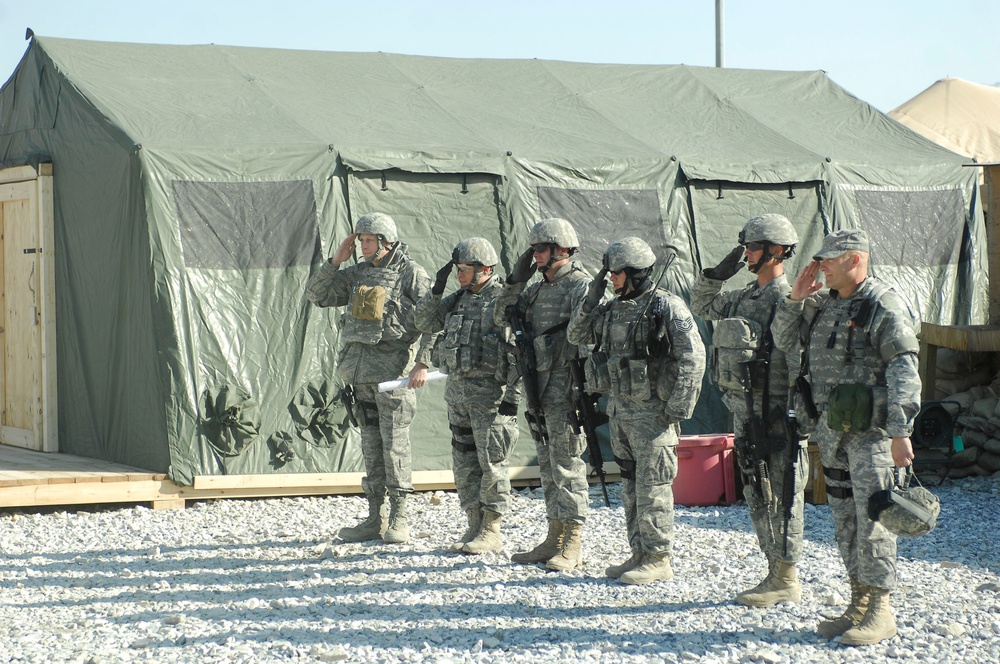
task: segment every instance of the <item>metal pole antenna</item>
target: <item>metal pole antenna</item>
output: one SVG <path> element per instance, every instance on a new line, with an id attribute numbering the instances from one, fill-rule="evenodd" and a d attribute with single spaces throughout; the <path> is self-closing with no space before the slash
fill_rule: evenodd
<path id="1" fill-rule="evenodd" d="M 721 68 L 725 67 L 724 60 L 724 0 L 716 0 L 715 6 L 716 6 L 716 67 Z"/>

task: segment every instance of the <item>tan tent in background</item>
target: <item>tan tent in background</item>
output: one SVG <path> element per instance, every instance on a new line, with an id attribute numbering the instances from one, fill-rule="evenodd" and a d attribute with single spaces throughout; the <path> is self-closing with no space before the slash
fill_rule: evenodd
<path id="1" fill-rule="evenodd" d="M 955 78 L 947 78 L 938 81 L 916 96 L 890 112 L 889 116 L 926 138 L 951 151 L 971 157 L 979 164 L 981 198 L 989 245 L 990 301 L 990 323 L 995 324 L 1000 318 L 1000 212 L 1000 156 L 1000 87 L 979 84 Z"/>
<path id="2" fill-rule="evenodd" d="M 1000 87 L 979 84 L 956 78 L 947 78 L 938 81 L 919 94 L 890 112 L 891 117 L 939 145 L 960 154 L 972 157 L 981 164 L 1000 162 Z"/>

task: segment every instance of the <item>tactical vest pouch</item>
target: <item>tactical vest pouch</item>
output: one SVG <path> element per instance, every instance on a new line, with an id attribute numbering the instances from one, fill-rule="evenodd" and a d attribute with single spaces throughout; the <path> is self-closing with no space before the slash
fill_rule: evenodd
<path id="1" fill-rule="evenodd" d="M 554 349 L 552 343 L 552 337 L 549 335 L 540 335 L 532 339 L 535 353 L 536 365 L 536 371 L 541 372 L 547 372 L 551 370 L 554 362 Z"/>
<path id="2" fill-rule="evenodd" d="M 585 383 L 586 390 L 590 393 L 595 394 L 607 393 L 611 386 L 610 374 L 608 368 L 608 354 L 603 351 L 595 351 L 586 358 L 584 365 Z"/>
<path id="3" fill-rule="evenodd" d="M 861 384 L 842 384 L 834 387 L 830 392 L 827 405 L 827 423 L 830 429 L 835 432 L 860 432 L 868 430 L 872 423 L 873 397 L 871 388 Z"/>
<path id="4" fill-rule="evenodd" d="M 720 320 L 716 323 L 713 336 L 714 356 L 714 373 L 717 385 L 722 389 L 740 392 L 745 389 L 746 363 L 753 361 L 761 347 L 764 331 L 759 323 L 743 317 L 734 317 Z"/>
<path id="5" fill-rule="evenodd" d="M 378 285 L 374 286 L 359 285 L 355 290 L 351 314 L 355 319 L 370 321 L 382 321 L 387 293 L 384 287 Z"/>
<path id="6" fill-rule="evenodd" d="M 641 359 L 633 359 L 628 361 L 628 367 L 630 386 L 630 394 L 633 399 L 645 401 L 651 399 L 651 389 L 649 380 L 647 360 Z"/>

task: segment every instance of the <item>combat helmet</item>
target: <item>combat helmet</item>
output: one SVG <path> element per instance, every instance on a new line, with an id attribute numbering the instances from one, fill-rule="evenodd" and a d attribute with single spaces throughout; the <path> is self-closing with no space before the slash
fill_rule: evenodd
<path id="1" fill-rule="evenodd" d="M 936 520 L 940 513 L 940 499 L 922 486 L 913 487 L 897 486 L 892 489 L 875 492 L 868 500 L 868 515 L 871 520 L 880 522 L 885 528 L 895 535 L 905 537 L 914 537 L 928 534 L 936 525 Z"/>
<path id="2" fill-rule="evenodd" d="M 651 268 L 656 261 L 656 256 L 648 244 L 638 237 L 630 236 L 609 245 L 604 254 L 605 267 L 610 271 L 617 272 L 627 268 L 639 270 Z"/>
<path id="3" fill-rule="evenodd" d="M 625 278 L 621 288 L 615 289 L 616 294 L 620 296 L 634 296 L 645 292 L 653 285 L 650 277 L 656 258 L 655 254 L 647 243 L 638 237 L 630 236 L 611 244 L 605 251 L 603 259 L 605 268 L 612 272 L 624 272 Z"/>
<path id="4" fill-rule="evenodd" d="M 739 233 L 739 243 L 743 245 L 754 242 L 765 242 L 775 245 L 779 245 L 787 247 L 794 247 L 798 242 L 798 235 L 790 222 L 784 215 L 769 213 L 750 218 Z"/>
<path id="5" fill-rule="evenodd" d="M 572 225 L 564 219 L 558 218 L 548 218 L 540 221 L 534 225 L 529 234 L 529 241 L 530 245 L 547 244 L 554 245 L 569 249 L 579 248 L 579 242 L 577 234 Z"/>
<path id="6" fill-rule="evenodd" d="M 463 240 L 456 245 L 453 252 L 453 262 L 457 264 L 477 264 L 485 266 L 495 266 L 499 261 L 497 253 L 494 247 L 487 239 L 480 237 L 474 237 Z"/>
<path id="7" fill-rule="evenodd" d="M 397 241 L 398 237 L 396 225 L 394 221 L 388 214 L 376 212 L 363 215 L 357 220 L 354 231 L 357 234 L 370 234 L 379 236 L 383 241 L 392 243 Z"/>

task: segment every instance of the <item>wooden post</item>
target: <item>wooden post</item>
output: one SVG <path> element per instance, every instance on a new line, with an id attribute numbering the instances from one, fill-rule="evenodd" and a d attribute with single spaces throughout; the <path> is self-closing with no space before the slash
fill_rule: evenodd
<path id="1" fill-rule="evenodd" d="M 1000 323 L 1000 164 L 984 165 L 986 229 L 988 253 L 989 275 L 989 325 Z"/>

